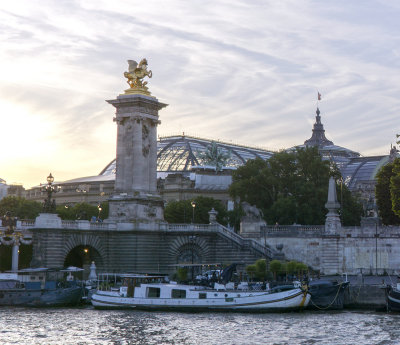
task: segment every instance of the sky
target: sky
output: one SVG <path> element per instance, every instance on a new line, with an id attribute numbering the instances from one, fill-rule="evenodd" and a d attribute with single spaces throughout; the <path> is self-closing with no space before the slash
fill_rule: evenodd
<path id="1" fill-rule="evenodd" d="M 388 154 L 391 144 L 395 144 L 400 110 L 400 2 L 396 0 L 189 0 L 140 1 L 134 0 L 48 0 L 0 0 L 0 177 L 9 184 L 18 183 L 27 188 L 45 182 L 50 171 L 57 182 L 80 177 L 96 175 L 115 157 L 116 141 L 115 109 L 104 100 L 114 99 L 128 87 L 122 73 L 128 70 L 127 60 L 139 60 L 146 58 L 153 77 L 147 80 L 149 89 L 158 100 L 169 105 L 160 111 L 159 136 L 182 134 L 264 148 L 276 151 L 301 144 L 310 137 L 317 105 L 320 110 L 326 136 L 336 144 L 360 153 L 364 156 Z M 321 92 L 322 100 L 317 103 L 317 92 Z"/>

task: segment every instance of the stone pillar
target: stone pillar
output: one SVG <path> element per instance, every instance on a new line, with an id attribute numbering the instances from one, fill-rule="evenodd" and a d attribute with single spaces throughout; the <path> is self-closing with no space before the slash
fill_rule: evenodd
<path id="1" fill-rule="evenodd" d="M 12 267 L 11 269 L 13 272 L 18 271 L 19 259 L 19 242 L 20 241 L 16 240 L 13 246 L 12 251 Z"/>
<path id="2" fill-rule="evenodd" d="M 325 229 L 325 233 L 329 235 L 336 234 L 341 227 L 341 221 L 337 211 L 341 207 L 337 200 L 336 187 L 336 183 L 333 177 L 330 177 L 329 184 L 328 194 L 328 198 L 327 202 L 324 206 L 328 209 L 328 213 L 326 216 Z"/>
<path id="3" fill-rule="evenodd" d="M 326 216 L 325 229 L 325 233 L 322 237 L 322 254 L 321 271 L 325 274 L 336 274 L 340 273 L 340 257 L 342 249 L 341 241 L 338 232 L 341 227 L 341 221 L 337 211 L 341 207 L 337 200 L 336 183 L 333 177 L 330 177 L 329 181 L 328 198 L 327 202 L 324 206 L 328 209 L 328 213 Z"/>
<path id="4" fill-rule="evenodd" d="M 127 94 L 119 95 L 116 99 L 107 101 L 116 108 L 116 116 L 114 120 L 117 124 L 117 143 L 116 172 L 115 191 L 109 200 L 109 219 L 113 221 L 127 222 L 134 221 L 158 221 L 163 220 L 163 205 L 161 197 L 157 192 L 157 126 L 160 122 L 158 118 L 158 111 L 168 105 L 158 101 L 155 97 L 133 91 Z"/>
<path id="5" fill-rule="evenodd" d="M 149 125 L 150 133 L 149 137 L 152 141 L 151 145 L 150 143 L 149 160 L 149 189 L 152 194 L 157 192 L 157 126 L 159 122 L 160 121 L 150 121 L 150 127 Z"/>

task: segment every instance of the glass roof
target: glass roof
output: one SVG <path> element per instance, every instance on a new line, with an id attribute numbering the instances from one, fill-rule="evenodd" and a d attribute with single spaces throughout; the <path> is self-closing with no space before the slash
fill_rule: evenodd
<path id="1" fill-rule="evenodd" d="M 236 168 L 244 164 L 247 160 L 258 158 L 265 160 L 269 159 L 275 152 L 263 149 L 210 140 L 183 135 L 181 136 L 160 137 L 157 143 L 157 170 L 160 172 L 165 171 L 190 171 L 192 166 L 202 166 L 210 164 L 205 160 L 204 153 L 208 152 L 212 144 L 214 143 L 219 153 L 225 157 L 224 163 L 224 167 Z M 104 175 L 115 174 L 115 159 L 99 174 Z"/>

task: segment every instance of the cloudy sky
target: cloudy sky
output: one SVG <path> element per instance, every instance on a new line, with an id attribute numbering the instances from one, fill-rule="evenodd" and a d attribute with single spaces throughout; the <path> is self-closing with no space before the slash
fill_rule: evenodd
<path id="1" fill-rule="evenodd" d="M 319 106 L 327 137 L 336 144 L 360 152 L 363 156 L 386 154 L 399 133 L 398 118 L 400 111 L 400 2 L 396 0 L 212 0 L 169 0 L 161 1 L 113 0 L 53 0 L 0 0 L 0 148 L 0 177 L 9 183 L 22 183 L 26 188 L 44 182 L 50 171 L 58 181 L 98 174 L 115 156 L 116 127 L 113 122 L 114 108 L 104 101 L 114 98 L 128 87 L 122 73 L 128 68 L 126 60 L 147 58 L 153 75 L 148 85 L 153 95 L 170 106 L 160 112 L 159 135 L 185 134 L 276 150 L 300 144 L 310 137 L 317 104 L 317 89 L 323 95 Z"/>

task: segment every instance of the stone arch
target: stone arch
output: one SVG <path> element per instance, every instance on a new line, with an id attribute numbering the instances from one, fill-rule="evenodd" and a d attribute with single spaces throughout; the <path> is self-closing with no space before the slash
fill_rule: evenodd
<path id="1" fill-rule="evenodd" d="M 75 234 L 69 237 L 64 246 L 62 256 L 63 261 L 64 263 L 69 254 L 78 248 L 82 247 L 86 247 L 93 248 L 97 252 L 97 256 L 100 262 L 96 262 L 98 269 L 100 265 L 104 265 L 106 257 L 107 257 L 106 252 L 101 240 L 98 236 L 90 234 L 82 234 Z"/>
<path id="2" fill-rule="evenodd" d="M 101 240 L 98 236 L 90 234 L 75 234 L 71 236 L 70 235 L 63 248 L 63 260 L 65 260 L 68 254 L 75 248 L 81 246 L 89 246 L 95 249 L 103 260 L 106 258 L 106 251 L 103 245 Z"/>
<path id="3" fill-rule="evenodd" d="M 171 244 L 168 251 L 169 256 L 177 263 L 179 259 L 182 255 L 185 252 L 193 250 L 195 251 L 197 258 L 201 260 L 201 262 L 195 262 L 198 263 L 209 263 L 211 256 L 211 250 L 208 244 L 208 241 L 203 237 L 198 236 L 194 235 L 187 235 L 185 236 L 180 236 L 174 239 Z"/>

